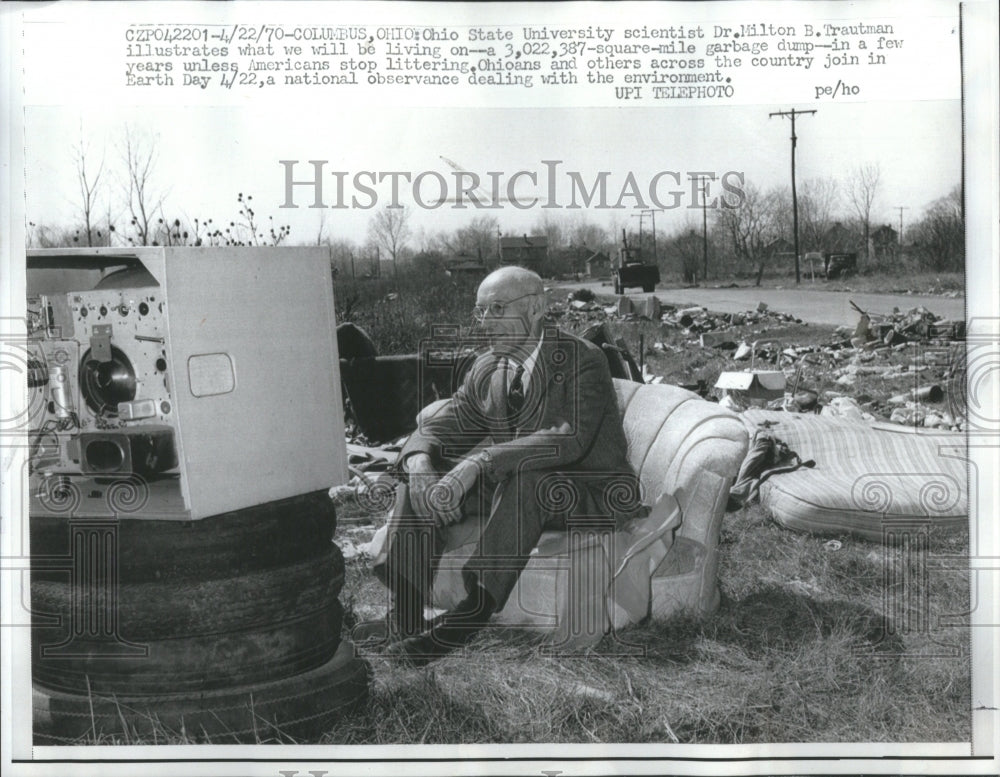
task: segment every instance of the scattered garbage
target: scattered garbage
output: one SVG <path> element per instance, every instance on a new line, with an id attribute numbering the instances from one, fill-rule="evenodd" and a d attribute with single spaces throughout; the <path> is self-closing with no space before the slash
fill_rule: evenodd
<path id="1" fill-rule="evenodd" d="M 900 424 L 910 426 L 923 426 L 928 414 L 927 410 L 923 407 L 914 403 L 907 403 L 906 407 L 897 408 L 893 410 L 890 416 L 890 421 Z M 941 417 L 934 415 L 939 419 Z"/>
<path id="2" fill-rule="evenodd" d="M 804 389 L 800 391 L 794 391 L 790 396 L 790 403 L 795 407 L 788 407 L 784 408 L 794 412 L 804 412 L 811 411 L 816 407 L 818 400 L 818 393 L 810 389 Z"/>
<path id="3" fill-rule="evenodd" d="M 547 314 L 550 320 L 569 325 L 607 319 L 618 320 L 648 319 L 659 322 L 667 328 L 684 330 L 685 334 L 694 337 L 706 332 L 722 331 L 737 326 L 758 324 L 801 323 L 801 319 L 787 314 L 771 311 L 765 303 L 758 304 L 757 309 L 738 313 L 715 314 L 700 305 L 679 309 L 663 303 L 656 295 L 636 296 L 619 295 L 611 305 L 602 305 L 584 289 L 569 293 L 564 300 L 556 300 L 551 303 Z"/>
<path id="4" fill-rule="evenodd" d="M 722 372 L 714 387 L 723 391 L 723 398 L 729 398 L 744 407 L 756 406 L 763 407 L 769 400 L 780 399 L 784 397 L 786 382 L 786 377 L 782 371 L 764 371 L 730 372 Z"/>
<path id="5" fill-rule="evenodd" d="M 912 399 L 927 402 L 940 402 L 944 397 L 943 391 L 939 385 L 929 385 L 913 389 L 911 392 Z"/>
<path id="6" fill-rule="evenodd" d="M 833 399 L 821 409 L 820 415 L 824 416 L 833 417 L 852 422 L 873 422 L 877 420 L 874 415 L 863 410 L 854 398 L 846 396 L 842 396 Z"/>
<path id="7" fill-rule="evenodd" d="M 717 348 L 730 350 L 738 347 L 735 333 L 731 331 L 724 331 L 720 332 L 704 332 L 700 334 L 700 345 L 703 347 Z"/>
<path id="8" fill-rule="evenodd" d="M 551 317 L 561 323 L 658 320 L 662 339 L 651 340 L 648 353 L 669 357 L 685 357 L 687 365 L 698 365 L 720 357 L 733 363 L 733 371 L 723 368 L 712 392 L 721 405 L 737 412 L 758 405 L 793 412 L 824 412 L 868 423 L 878 420 L 960 430 L 964 422 L 954 408 L 933 408 L 936 403 L 946 403 L 956 377 L 957 345 L 965 336 L 964 322 L 941 319 L 922 306 L 903 311 L 897 308 L 888 314 L 876 314 L 851 303 L 858 314 L 856 325 L 840 327 L 829 343 L 804 345 L 786 342 L 754 341 L 748 336 L 802 320 L 774 310 L 762 302 L 745 312 L 714 314 L 702 306 L 676 307 L 661 302 L 658 297 L 619 296 L 611 306 L 574 294 L 563 301 L 552 306 Z M 875 380 L 893 388 L 877 399 L 859 396 Z M 662 382 L 655 370 L 643 365 L 639 378 L 649 382 Z M 856 395 L 854 403 L 839 402 L 831 406 L 831 399 Z M 908 380 L 914 388 L 902 390 Z M 675 374 L 670 380 L 681 383 Z"/>
<path id="9" fill-rule="evenodd" d="M 754 338 L 802 321 L 761 303 L 743 312 L 712 313 L 702 306 L 679 307 L 665 303 L 654 295 L 618 295 L 613 302 L 599 300 L 589 289 L 578 289 L 549 304 L 548 321 L 592 340 L 605 351 L 613 376 L 648 383 L 674 382 L 737 412 L 760 406 L 796 413 L 818 413 L 861 423 L 884 421 L 939 430 L 964 431 L 964 322 L 939 318 L 922 306 L 880 315 L 851 303 L 859 316 L 855 325 L 839 327 L 827 342 L 801 343 Z M 342 372 L 348 404 L 348 435 L 351 442 L 392 441 L 409 430 L 417 409 L 414 400 L 449 396 L 462 372 L 451 365 L 456 359 L 434 358 L 434 365 L 419 364 L 417 357 L 378 357 L 366 333 L 349 323 L 338 327 Z M 627 343 L 610 324 L 651 322 L 638 330 L 638 337 Z M 354 483 L 350 494 L 366 493 Z M 643 360 L 647 355 L 654 359 L 652 367 Z"/>

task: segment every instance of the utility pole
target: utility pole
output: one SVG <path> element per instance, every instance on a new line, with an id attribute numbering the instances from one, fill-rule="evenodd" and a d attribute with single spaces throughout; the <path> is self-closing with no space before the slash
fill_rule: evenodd
<path id="1" fill-rule="evenodd" d="M 700 186 L 698 190 L 702 196 L 703 224 L 703 281 L 707 280 L 708 268 L 708 252 L 707 229 L 707 209 L 708 177 L 702 175 L 694 176 L 693 174 L 692 179 L 700 182 Z"/>
<path id="2" fill-rule="evenodd" d="M 664 209 L 643 209 L 640 214 L 640 247 L 641 245 L 641 216 L 648 213 L 650 215 L 652 222 L 653 246 L 653 263 L 658 265 L 658 257 L 656 243 L 655 212 L 663 212 Z"/>
<path id="3" fill-rule="evenodd" d="M 642 246 L 642 235 L 643 219 L 645 215 L 646 211 L 640 211 L 639 213 L 635 213 L 631 214 L 633 218 L 639 218 L 639 228 L 637 245 L 641 256 Z"/>
<path id="4" fill-rule="evenodd" d="M 815 114 L 817 110 L 797 110 L 793 108 L 789 111 L 771 112 L 769 118 L 775 116 L 790 117 L 791 121 L 791 169 L 793 216 L 793 241 L 795 257 L 796 284 L 800 283 L 800 263 L 798 233 L 798 223 L 795 166 L 795 152 L 797 141 L 797 137 L 795 133 L 795 116 L 806 114 Z"/>
<path id="5" fill-rule="evenodd" d="M 898 243 L 901 248 L 903 245 L 903 211 L 910 208 L 907 206 L 896 206 L 896 209 L 899 210 L 899 232 Z"/>

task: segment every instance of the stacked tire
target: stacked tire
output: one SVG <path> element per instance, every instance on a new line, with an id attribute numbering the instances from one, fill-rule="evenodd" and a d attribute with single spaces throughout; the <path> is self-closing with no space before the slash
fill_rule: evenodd
<path id="1" fill-rule="evenodd" d="M 245 742 L 316 739 L 366 699 L 370 678 L 369 664 L 356 657 L 352 643 L 341 638 L 343 610 L 338 597 L 344 582 L 344 559 L 332 539 L 336 515 L 324 491 L 196 521 L 124 519 L 100 520 L 53 515 L 31 517 L 32 569 L 32 674 L 35 693 L 35 742 L 53 744 L 115 740 Z"/>

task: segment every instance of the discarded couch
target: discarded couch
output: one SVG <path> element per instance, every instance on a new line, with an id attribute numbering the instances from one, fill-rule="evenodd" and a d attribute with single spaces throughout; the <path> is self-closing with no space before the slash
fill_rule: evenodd
<path id="1" fill-rule="evenodd" d="M 748 435 L 738 416 L 684 389 L 668 385 L 647 385 L 616 379 L 614 383 L 628 443 L 628 459 L 640 479 L 643 502 L 650 507 L 650 515 L 614 533 L 574 534 L 564 531 L 545 532 L 503 610 L 495 618 L 501 624 L 549 632 L 556 647 L 577 650 L 595 644 L 605 633 L 650 616 L 663 619 L 683 610 L 707 615 L 719 605 L 717 544 L 729 491 L 748 449 Z M 448 528 L 445 551 L 433 588 L 433 605 L 444 610 L 453 606 L 465 595 L 460 570 L 475 549 L 474 527 L 465 522 Z M 424 414 L 436 413 L 447 399 L 424 408 Z"/>

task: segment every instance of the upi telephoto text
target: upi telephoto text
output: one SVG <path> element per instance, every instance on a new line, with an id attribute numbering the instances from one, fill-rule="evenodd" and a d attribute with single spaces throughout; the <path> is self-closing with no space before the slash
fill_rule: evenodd
<path id="1" fill-rule="evenodd" d="M 638 175 L 632 172 L 614 175 L 608 171 L 588 174 L 567 170 L 559 171 L 562 160 L 540 160 L 544 170 L 520 170 L 510 173 L 490 171 L 483 177 L 473 172 L 458 170 L 446 174 L 436 171 L 359 171 L 325 170 L 328 160 L 278 160 L 283 169 L 283 208 L 300 208 L 305 202 L 309 208 L 372 209 L 382 204 L 390 208 L 402 208 L 400 193 L 408 192 L 413 203 L 421 209 L 436 209 L 447 205 L 452 209 L 502 209 L 507 206 L 522 210 L 538 207 L 545 209 L 643 209 L 653 207 L 665 210 L 683 208 L 739 208 L 744 200 L 744 174 L 735 170 L 720 174 L 710 171 L 690 171 L 685 173 L 667 170 Z M 720 195 L 703 202 L 701 194 L 711 181 L 718 181 L 721 187 Z M 534 188 L 542 186 L 542 194 L 518 193 L 517 187 L 529 184 Z"/>

